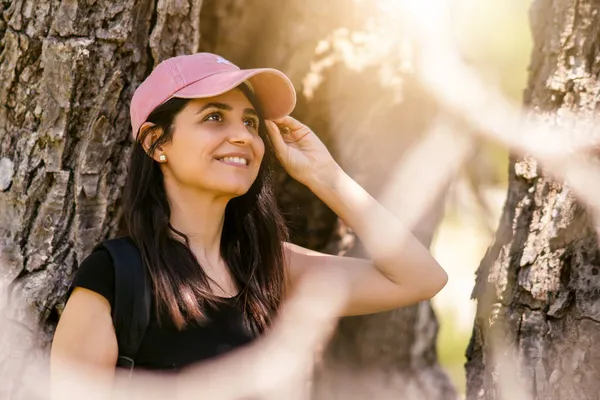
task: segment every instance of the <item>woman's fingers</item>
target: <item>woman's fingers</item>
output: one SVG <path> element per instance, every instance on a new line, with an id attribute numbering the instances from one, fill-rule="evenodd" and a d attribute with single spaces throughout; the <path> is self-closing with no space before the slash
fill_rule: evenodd
<path id="1" fill-rule="evenodd" d="M 300 122 L 292 117 L 288 116 L 281 118 L 273 121 L 277 127 L 282 136 L 285 143 L 292 143 L 297 142 L 301 140 L 311 132 L 310 128 Z"/>
<path id="2" fill-rule="evenodd" d="M 306 126 L 289 115 L 285 117 L 275 120 L 273 120 L 280 128 L 284 127 L 288 127 L 291 131 L 293 131 L 301 129 Z"/>
<path id="3" fill-rule="evenodd" d="M 283 138 L 279 128 L 273 121 L 267 120 L 265 122 L 268 134 L 271 142 L 278 156 L 285 153 L 287 145 Z"/>

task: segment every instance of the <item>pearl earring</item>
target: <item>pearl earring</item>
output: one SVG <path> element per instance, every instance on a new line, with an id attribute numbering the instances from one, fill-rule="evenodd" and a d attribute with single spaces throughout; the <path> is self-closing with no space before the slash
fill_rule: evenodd
<path id="1" fill-rule="evenodd" d="M 166 162 L 167 158 L 166 155 L 162 154 L 159 156 L 159 160 L 162 162 Z"/>

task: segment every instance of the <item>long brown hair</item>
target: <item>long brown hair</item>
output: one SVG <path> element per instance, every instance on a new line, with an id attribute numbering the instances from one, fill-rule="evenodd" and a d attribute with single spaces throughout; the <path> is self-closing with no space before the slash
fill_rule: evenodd
<path id="1" fill-rule="evenodd" d="M 210 288 L 208 278 L 190 249 L 188 237 L 170 225 L 170 209 L 160 166 L 150 156 L 158 147 L 172 140 L 172 124 L 175 117 L 188 103 L 188 99 L 173 98 L 155 109 L 146 120 L 156 125 L 138 136 L 133 146 L 123 198 L 126 234 L 132 238 L 141 251 L 142 258 L 150 273 L 154 291 L 154 302 L 159 323 L 172 322 L 177 329 L 184 329 L 190 322 L 201 321 L 205 316 L 206 306 L 216 306 L 225 300 L 213 293 Z M 257 178 L 247 193 L 231 200 L 226 207 L 220 252 L 240 291 L 238 299 L 243 305 L 246 322 L 255 333 L 260 333 L 268 326 L 280 304 L 284 288 L 284 265 L 283 244 L 288 238 L 288 233 L 274 193 L 272 163 L 274 159 L 259 103 L 245 84 L 238 87 L 257 110 L 259 117 L 259 133 L 265 143 L 266 150 Z M 147 135 L 158 129 L 159 136 L 146 153 L 141 144 Z"/>

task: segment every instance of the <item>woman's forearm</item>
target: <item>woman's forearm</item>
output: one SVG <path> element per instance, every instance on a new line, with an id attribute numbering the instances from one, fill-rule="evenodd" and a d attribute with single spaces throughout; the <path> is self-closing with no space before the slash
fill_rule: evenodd
<path id="1" fill-rule="evenodd" d="M 398 284 L 415 284 L 423 286 L 423 290 L 431 290 L 434 294 L 444 286 L 447 280 L 446 274 L 429 252 L 400 220 L 378 202 L 344 172 L 338 165 L 311 180 L 307 186 L 326 204 L 355 232 L 373 261 L 377 269 L 389 279 Z"/>

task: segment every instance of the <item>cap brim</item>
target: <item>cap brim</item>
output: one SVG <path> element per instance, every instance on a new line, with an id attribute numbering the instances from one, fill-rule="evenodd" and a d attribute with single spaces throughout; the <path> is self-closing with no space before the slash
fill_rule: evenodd
<path id="1" fill-rule="evenodd" d="M 264 118 L 273 120 L 288 116 L 293 110 L 296 103 L 296 94 L 292 83 L 287 76 L 278 70 L 267 68 L 240 70 L 223 72 L 212 75 L 187 86 L 174 93 L 171 97 L 188 98 L 202 98 L 213 97 L 225 93 L 246 81 L 250 83 L 255 94 L 262 107 Z"/>

